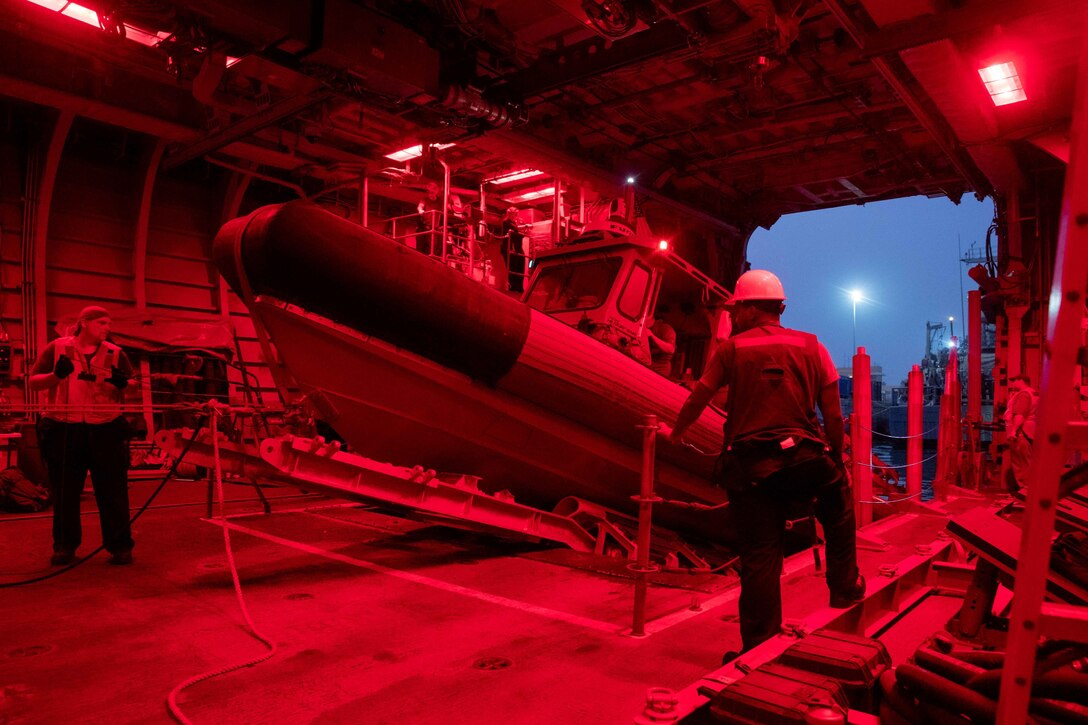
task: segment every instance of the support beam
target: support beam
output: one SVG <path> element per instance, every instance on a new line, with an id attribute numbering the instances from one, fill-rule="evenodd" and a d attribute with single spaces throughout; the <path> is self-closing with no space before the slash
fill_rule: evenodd
<path id="1" fill-rule="evenodd" d="M 155 182 L 166 145 L 164 140 L 158 139 L 146 155 L 146 163 L 141 191 L 140 201 L 134 233 L 133 258 L 134 280 L 134 291 L 137 310 L 143 314 L 147 306 L 146 262 L 151 208 Z M 145 355 L 140 362 L 140 374 L 143 381 L 140 388 L 147 439 L 151 441 L 155 433 L 152 393 L 150 383 L 151 378 L 150 361 Z"/>
<path id="2" fill-rule="evenodd" d="M 1002 25 L 1021 18 L 1065 11 L 1081 4 L 1081 0 L 1034 0 L 1028 3 L 1021 0 L 973 0 L 937 13 L 930 13 L 886 26 L 870 36 L 862 53 L 862 57 L 869 58 L 891 54 L 941 40 L 979 32 L 988 32 L 995 26 Z"/>
<path id="3" fill-rule="evenodd" d="M 330 91 L 322 90 L 309 94 L 304 94 L 283 100 L 217 133 L 206 137 L 168 156 L 163 165 L 165 170 L 170 170 L 206 154 L 220 149 L 233 142 L 246 137 L 263 128 L 281 120 L 299 113 L 326 100 L 331 95 Z"/>
<path id="4" fill-rule="evenodd" d="M 47 294 L 46 283 L 48 236 L 52 200 L 62 154 L 75 114 L 70 111 L 62 111 L 58 115 L 50 135 L 46 155 L 38 185 L 35 190 L 33 240 L 33 253 L 32 280 L 24 280 L 24 286 L 29 282 L 33 290 L 33 329 L 25 332 L 26 339 L 34 343 L 33 350 L 27 350 L 27 357 L 34 356 L 47 345 Z"/>
<path id="5" fill-rule="evenodd" d="M 892 89 L 901 99 L 915 117 L 928 132 L 956 170 L 972 185 L 978 198 L 992 194 L 992 188 L 990 183 L 961 152 L 953 135 L 942 120 L 929 112 L 888 61 L 881 57 L 874 57 L 871 62 Z M 864 53 L 868 45 L 869 37 L 856 21 L 842 0 L 823 0 L 826 7 Z"/>

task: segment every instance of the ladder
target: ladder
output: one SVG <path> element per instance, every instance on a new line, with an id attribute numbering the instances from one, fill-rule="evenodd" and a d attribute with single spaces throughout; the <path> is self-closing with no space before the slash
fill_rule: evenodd
<path id="1" fill-rule="evenodd" d="M 1022 725 L 1027 722 L 1039 637 L 1088 642 L 1088 608 L 1044 601 L 1059 491 L 1059 480 L 1070 449 L 1088 450 L 1088 423 L 1071 420 L 1075 409 L 1073 380 L 1076 367 L 1086 363 L 1081 323 L 1085 315 L 1085 291 L 1088 286 L 1088 45 L 1082 51 L 1071 130 L 1072 144 L 1066 175 L 1057 250 L 1049 306 L 1046 355 L 1044 359 L 1035 441 L 1027 480 L 1028 491 L 1024 514 L 1024 529 L 1016 571 L 1015 590 L 998 709 L 998 725 Z"/>

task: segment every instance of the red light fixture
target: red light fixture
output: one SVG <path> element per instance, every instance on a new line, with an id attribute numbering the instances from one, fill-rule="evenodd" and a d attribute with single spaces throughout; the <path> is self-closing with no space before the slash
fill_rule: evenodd
<path id="1" fill-rule="evenodd" d="M 507 202 L 514 203 L 518 203 L 532 201 L 554 195 L 555 189 L 554 185 L 548 187 L 533 189 L 517 195 L 504 197 Z"/>
<path id="2" fill-rule="evenodd" d="M 995 106 L 1003 106 L 1023 101 L 1027 99 L 1022 83 L 1014 63 L 1010 61 L 992 65 L 979 69 L 978 72 Z"/>
<path id="3" fill-rule="evenodd" d="M 418 144 L 385 155 L 385 157 L 397 162 L 404 162 L 423 155 L 424 148 L 422 144 Z M 431 144 L 436 150 L 443 150 L 455 146 L 454 142 L 446 144 Z"/>
<path id="4" fill-rule="evenodd" d="M 485 183 L 490 183 L 496 185 L 501 185 L 535 177 L 543 174 L 545 172 L 534 169 L 528 168 L 485 179 Z"/>
<path id="5" fill-rule="evenodd" d="M 669 247 L 669 243 L 668 240 L 663 239 L 658 242 L 658 249 L 661 251 L 667 251 Z"/>
<path id="6" fill-rule="evenodd" d="M 27 0 L 33 4 L 51 10 L 78 21 L 97 28 L 101 27 L 97 11 L 79 4 L 65 0 Z M 170 33 L 162 31 L 155 33 L 143 30 L 132 25 L 124 23 L 125 37 L 129 40 L 151 47 L 156 45 L 163 40 L 170 37 Z"/>

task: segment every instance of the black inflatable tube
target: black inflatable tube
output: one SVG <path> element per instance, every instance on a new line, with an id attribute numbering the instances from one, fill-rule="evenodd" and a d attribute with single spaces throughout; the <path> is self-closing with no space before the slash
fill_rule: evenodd
<path id="1" fill-rule="evenodd" d="M 260 208 L 248 216 L 229 221 L 219 232 L 213 244 L 213 260 L 234 289 L 245 297 L 245 280 L 254 295 L 267 294 L 423 356 L 492 385 L 512 369 L 527 339 L 531 313 L 527 306 L 464 275 L 454 273 L 440 261 L 334 215 L 309 202 L 297 201 Z M 236 268 L 236 248 L 239 244 L 243 270 Z"/>
<path id="2" fill-rule="evenodd" d="M 1088 675 L 1067 670 L 1044 673 L 1033 678 L 1031 695 L 1035 698 L 1049 698 L 1078 703 L 1088 702 Z M 975 676 L 965 683 L 967 687 L 990 698 L 996 698 L 999 692 L 1002 670 L 990 670 Z"/>
<path id="3" fill-rule="evenodd" d="M 987 672 L 987 670 L 962 661 L 954 657 L 924 647 L 919 649 L 915 652 L 914 659 L 916 664 L 932 672 L 962 685 L 966 685 L 972 678 Z"/>
<path id="4" fill-rule="evenodd" d="M 948 654 L 953 657 L 962 661 L 987 670 L 999 668 L 1003 666 L 1005 657 L 1003 652 L 981 650 L 953 649 Z"/>
<path id="5" fill-rule="evenodd" d="M 894 670 L 889 668 L 879 678 L 882 695 L 880 710 L 880 717 L 882 725 L 915 725 L 920 719 L 916 704 L 911 698 L 898 687 Z"/>
<path id="6" fill-rule="evenodd" d="M 997 705 L 995 701 L 976 691 L 955 683 L 915 665 L 903 664 L 896 669 L 897 681 L 903 685 L 906 690 L 921 700 L 935 703 L 943 709 L 965 714 L 974 720 L 990 722 L 996 718 Z"/>

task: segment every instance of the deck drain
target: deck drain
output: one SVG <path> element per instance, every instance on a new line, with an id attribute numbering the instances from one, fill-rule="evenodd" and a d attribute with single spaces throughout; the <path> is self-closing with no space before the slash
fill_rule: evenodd
<path id="1" fill-rule="evenodd" d="M 299 600 L 307 600 L 314 599 L 314 595 L 308 593 L 302 592 L 289 594 L 285 598 L 288 600 L 296 601 Z"/>
<path id="2" fill-rule="evenodd" d="M 26 658 L 38 656 L 52 651 L 54 647 L 50 645 L 29 645 L 31 646 L 22 647 L 12 650 L 7 654 L 11 658 Z"/>
<path id="3" fill-rule="evenodd" d="M 473 664 L 473 668 L 483 670 L 499 670 L 508 668 L 512 666 L 512 661 L 507 658 L 499 657 L 487 657 L 476 660 Z"/>

